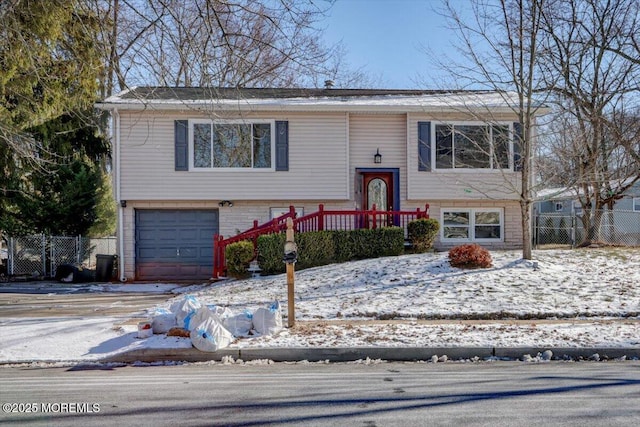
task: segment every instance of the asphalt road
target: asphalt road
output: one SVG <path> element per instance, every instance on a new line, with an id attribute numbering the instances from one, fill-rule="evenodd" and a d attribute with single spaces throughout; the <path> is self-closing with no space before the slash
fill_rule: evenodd
<path id="1" fill-rule="evenodd" d="M 534 425 L 589 426 L 636 426 L 640 417 L 640 362 L 557 362 L 534 364 L 519 362 L 448 363 L 312 364 L 279 364 L 247 365 L 199 364 L 151 367 L 48 368 L 42 369 L 0 368 L 0 399 L 3 409 L 0 418 L 1 425 L 76 425 L 80 426 L 125 425 L 145 426 L 204 425 L 256 426 L 273 425 L 318 426 L 409 426 L 442 425 L 505 426 Z"/>

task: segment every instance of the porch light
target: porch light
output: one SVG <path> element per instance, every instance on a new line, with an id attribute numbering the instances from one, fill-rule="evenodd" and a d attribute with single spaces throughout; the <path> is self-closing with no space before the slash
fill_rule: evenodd
<path id="1" fill-rule="evenodd" d="M 382 156 L 379 152 L 379 147 L 376 152 L 376 154 L 374 154 L 374 163 L 376 164 L 380 164 L 382 160 Z"/>

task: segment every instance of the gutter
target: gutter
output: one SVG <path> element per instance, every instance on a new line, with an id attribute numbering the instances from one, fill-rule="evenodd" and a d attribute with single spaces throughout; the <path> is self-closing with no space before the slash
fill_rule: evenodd
<path id="1" fill-rule="evenodd" d="M 113 118 L 113 142 L 115 154 L 115 196 L 118 207 L 118 256 L 120 277 L 119 278 L 120 282 L 125 282 L 127 279 L 124 272 L 125 271 L 124 244 L 124 207 L 120 204 L 121 196 L 121 158 L 120 135 L 120 116 L 117 108 L 113 108 L 112 112 Z"/>
<path id="2" fill-rule="evenodd" d="M 308 100 L 301 101 L 265 100 L 261 102 L 238 101 L 230 102 L 226 100 L 218 101 L 171 100 L 167 101 L 123 101 L 116 102 L 105 102 L 95 105 L 101 109 L 114 109 L 140 111 L 197 111 L 207 113 L 214 111 L 273 112 L 340 112 L 381 114 L 390 113 L 431 113 L 435 114 L 452 113 L 468 113 L 485 114 L 489 111 L 494 114 L 513 114 L 515 109 L 504 105 L 485 105 L 458 103 L 420 103 L 396 104 L 352 102 L 346 101 L 324 101 L 312 102 Z M 550 113 L 550 108 L 543 106 L 537 106 L 535 116 Z"/>

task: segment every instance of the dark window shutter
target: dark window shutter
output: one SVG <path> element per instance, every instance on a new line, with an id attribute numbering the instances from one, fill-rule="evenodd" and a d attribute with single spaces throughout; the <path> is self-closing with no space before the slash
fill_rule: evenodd
<path id="1" fill-rule="evenodd" d="M 431 122 L 418 122 L 418 171 L 431 171 Z"/>
<path id="2" fill-rule="evenodd" d="M 176 120 L 175 124 L 175 171 L 188 171 L 188 120 Z"/>
<path id="3" fill-rule="evenodd" d="M 514 171 L 522 171 L 522 154 L 521 156 L 522 148 L 522 141 L 523 133 L 522 124 L 518 122 L 513 122 L 514 134 L 514 139 L 513 143 L 514 153 Z"/>
<path id="4" fill-rule="evenodd" d="M 288 151 L 289 153 L 288 130 L 288 121 L 276 121 L 275 124 L 276 138 L 275 142 L 276 150 L 276 164 L 275 171 L 289 171 L 289 158 Z"/>

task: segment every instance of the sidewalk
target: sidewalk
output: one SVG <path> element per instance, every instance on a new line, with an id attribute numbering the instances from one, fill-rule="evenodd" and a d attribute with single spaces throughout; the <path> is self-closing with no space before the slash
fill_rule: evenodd
<path id="1" fill-rule="evenodd" d="M 553 360 L 640 360 L 640 346 L 630 347 L 618 347 L 600 346 L 596 347 L 514 346 L 414 346 L 410 345 L 398 346 L 358 346 L 354 347 L 336 346 L 294 347 L 249 347 L 245 341 L 250 339 L 241 339 L 228 348 L 212 353 L 203 352 L 193 348 L 153 348 L 152 342 L 150 347 L 128 351 L 108 358 L 104 361 L 122 363 L 172 361 L 198 362 L 227 360 L 289 362 L 347 362 L 364 360 L 443 362 L 449 360 L 545 360 L 549 358 Z M 353 330 L 358 327 L 371 327 L 392 328 L 404 325 L 430 327 L 441 327 L 460 326 L 467 328 L 482 326 L 498 331 L 507 325 L 517 328 L 543 325 L 550 328 L 566 325 L 584 325 L 591 328 L 595 320 L 580 319 L 572 320 L 565 319 L 557 320 L 544 319 L 542 320 L 508 320 L 501 321 L 479 320 L 421 320 L 417 321 L 403 320 L 373 321 L 374 320 L 305 321 L 297 322 L 293 330 L 284 329 L 283 334 L 293 334 L 311 329 L 315 326 L 343 328 Z M 596 323 L 612 326 L 624 324 L 640 327 L 640 319 L 621 319 L 619 320 L 601 320 Z M 138 319 L 132 319 L 122 324 L 137 324 Z"/>

